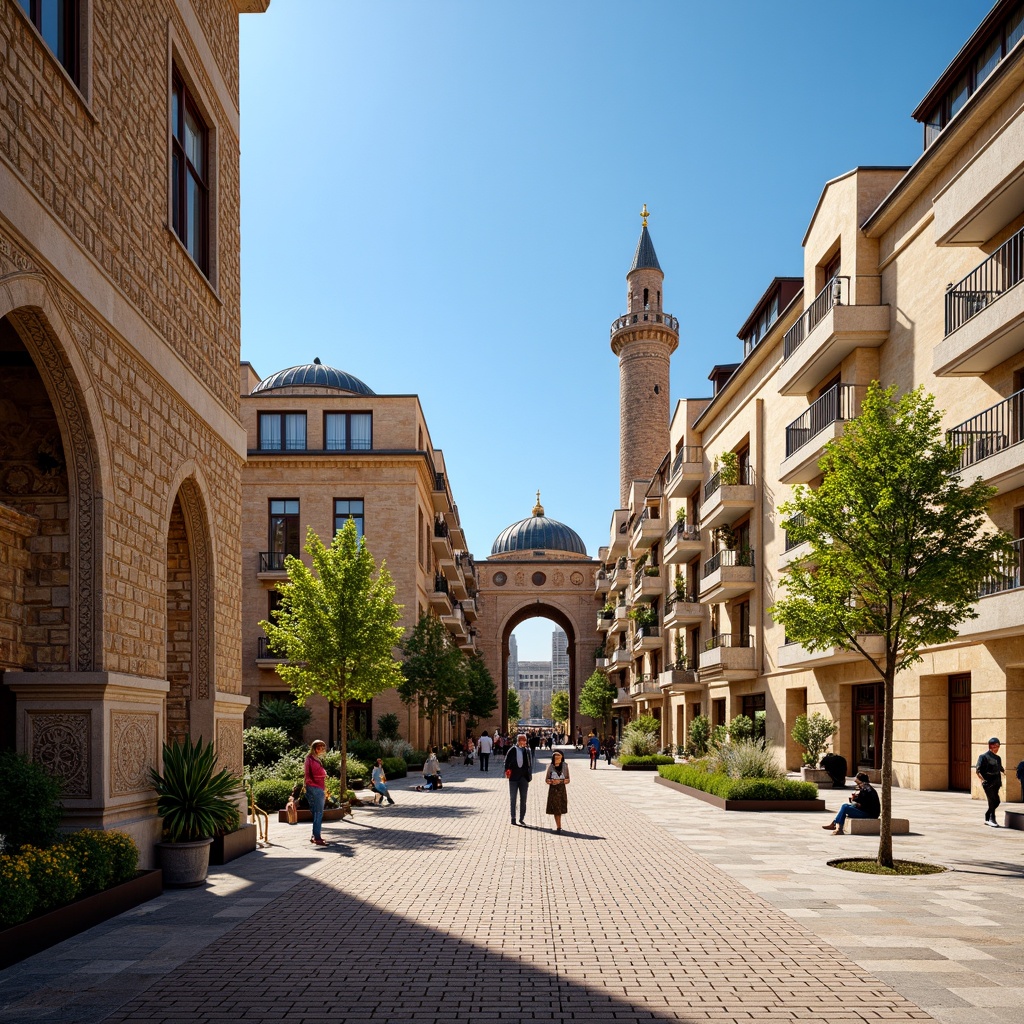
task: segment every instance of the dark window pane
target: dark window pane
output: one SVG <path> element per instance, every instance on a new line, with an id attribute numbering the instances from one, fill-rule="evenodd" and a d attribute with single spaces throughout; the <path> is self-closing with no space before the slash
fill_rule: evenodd
<path id="1" fill-rule="evenodd" d="M 186 197 L 187 209 L 184 241 L 189 252 L 196 261 L 201 264 L 202 210 L 202 195 L 198 184 L 190 173 L 187 178 L 186 191 Z"/>
<path id="2" fill-rule="evenodd" d="M 1024 5 L 1020 5 L 1010 16 L 1007 23 L 1006 33 L 1007 39 L 1007 51 L 1011 50 L 1024 34 Z"/>
<path id="3" fill-rule="evenodd" d="M 978 57 L 976 63 L 976 87 L 980 86 L 995 68 L 1001 58 L 1001 38 L 998 36 L 990 42 Z"/>

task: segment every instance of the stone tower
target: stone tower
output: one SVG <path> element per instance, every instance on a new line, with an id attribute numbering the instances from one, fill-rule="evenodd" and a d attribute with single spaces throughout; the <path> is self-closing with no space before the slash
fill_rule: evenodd
<path id="1" fill-rule="evenodd" d="M 610 341 L 613 352 L 619 357 L 620 373 L 620 506 L 626 507 L 632 481 L 636 479 L 650 480 L 669 449 L 669 389 L 670 357 L 678 344 L 678 320 L 663 311 L 663 275 L 647 227 L 648 212 L 645 204 L 642 213 L 642 229 L 631 267 L 627 275 L 627 313 L 612 323 Z"/>

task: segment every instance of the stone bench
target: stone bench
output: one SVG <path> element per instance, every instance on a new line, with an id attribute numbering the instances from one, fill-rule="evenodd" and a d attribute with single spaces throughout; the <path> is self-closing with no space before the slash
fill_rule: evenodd
<path id="1" fill-rule="evenodd" d="M 1004 813 L 1004 827 L 1017 830 L 1024 830 L 1024 811 L 1018 810 L 1006 810 Z"/>
<path id="2" fill-rule="evenodd" d="M 880 835 L 880 819 L 853 818 L 849 817 L 846 822 L 851 835 Z M 891 818 L 891 834 L 896 835 L 910 834 L 909 819 L 895 818 Z"/>

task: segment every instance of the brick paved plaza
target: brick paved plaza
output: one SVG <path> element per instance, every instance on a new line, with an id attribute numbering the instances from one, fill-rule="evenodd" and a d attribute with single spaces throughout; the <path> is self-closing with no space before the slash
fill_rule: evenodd
<path id="1" fill-rule="evenodd" d="M 305 826 L 271 825 L 272 846 L 215 871 L 207 888 L 165 896 L 1 974 L 0 1019 L 6 1022 L 364 1021 L 453 1023 L 470 1020 L 703 1021 L 1023 1021 L 1020 833 L 982 828 L 981 804 L 947 793 L 896 792 L 896 808 L 910 816 L 915 835 L 897 839 L 897 855 L 939 860 L 957 869 L 939 876 L 894 880 L 851 875 L 824 866 L 828 855 L 873 851 L 877 839 L 829 836 L 819 828 L 823 815 L 729 815 L 655 785 L 650 775 L 604 767 L 593 773 L 575 758 L 566 835 L 550 833 L 539 778 L 532 789 L 527 828 L 509 826 L 506 785 L 500 773 L 454 768 L 442 793 L 412 793 L 416 777 L 395 784 L 396 807 L 359 809 L 356 822 L 325 827 L 333 846 L 313 851 Z"/>

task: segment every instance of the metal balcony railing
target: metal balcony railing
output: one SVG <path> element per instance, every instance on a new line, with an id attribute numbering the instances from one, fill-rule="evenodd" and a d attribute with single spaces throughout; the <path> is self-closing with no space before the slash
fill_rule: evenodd
<path id="1" fill-rule="evenodd" d="M 979 597 L 985 597 L 1020 588 L 1024 583 L 1024 539 L 1020 538 L 1012 542 L 1012 551 L 996 558 L 994 568 L 985 578 L 979 592 Z"/>
<path id="2" fill-rule="evenodd" d="M 710 651 L 719 648 L 749 648 L 753 646 L 753 639 L 751 634 L 747 633 L 740 633 L 736 634 L 722 634 L 709 638 L 704 645 L 704 651 Z"/>
<path id="3" fill-rule="evenodd" d="M 695 464 L 700 465 L 703 460 L 703 446 L 685 446 L 678 451 L 673 460 L 670 479 L 675 477 L 681 470 L 684 464 Z"/>
<path id="4" fill-rule="evenodd" d="M 646 625 L 644 626 L 638 626 L 635 631 L 634 638 L 634 643 L 638 642 L 642 639 L 647 638 L 660 638 L 660 627 L 656 625 Z"/>
<path id="5" fill-rule="evenodd" d="M 672 315 L 657 311 L 647 309 L 633 313 L 629 313 L 620 317 L 613 322 L 610 329 L 610 336 L 627 327 L 643 323 L 656 323 L 663 324 L 678 333 L 679 327 L 678 319 Z"/>
<path id="6" fill-rule="evenodd" d="M 445 594 L 449 594 L 449 584 L 447 578 L 442 574 L 438 574 L 435 576 L 434 587 L 434 592 L 440 592 Z"/>
<path id="7" fill-rule="evenodd" d="M 700 542 L 700 527 L 696 524 L 691 524 L 677 520 L 666 533 L 665 542 L 666 545 L 675 538 L 678 542 Z"/>
<path id="8" fill-rule="evenodd" d="M 788 551 L 802 542 L 802 541 L 791 540 L 789 531 L 784 531 L 786 535 L 785 550 Z M 791 522 L 796 526 L 802 526 L 805 521 L 805 517 L 801 514 L 797 514 L 791 518 L 790 522 Z"/>
<path id="9" fill-rule="evenodd" d="M 259 552 L 259 572 L 281 572 L 285 571 L 285 559 L 290 555 L 298 557 L 299 551 L 290 552 L 286 551 Z"/>
<path id="10" fill-rule="evenodd" d="M 947 444 L 961 450 L 960 470 L 962 470 L 1024 440 L 1024 389 L 947 431 Z"/>
<path id="11" fill-rule="evenodd" d="M 436 519 L 434 522 L 434 538 L 449 538 L 449 528 L 446 522 L 442 519 Z"/>
<path id="12" fill-rule="evenodd" d="M 271 647 L 269 639 L 263 635 L 258 638 L 258 647 L 257 658 L 261 660 L 272 659 L 286 659 L 285 653 L 278 653 Z"/>
<path id="13" fill-rule="evenodd" d="M 725 549 L 716 553 L 704 563 L 703 572 L 703 577 L 706 578 L 723 567 L 754 567 L 754 553 L 751 549 L 735 550 Z"/>
<path id="14" fill-rule="evenodd" d="M 655 508 L 649 507 L 645 507 L 637 518 L 633 528 L 633 535 L 636 536 L 642 529 L 644 522 L 651 520 L 655 520 L 660 519 L 660 512 Z"/>
<path id="15" fill-rule="evenodd" d="M 445 491 L 445 483 L 444 474 L 439 472 L 435 472 L 434 491 Z"/>
<path id="16" fill-rule="evenodd" d="M 704 487 L 704 501 L 707 502 L 719 489 L 723 484 L 722 477 L 724 470 L 719 470 L 711 477 Z M 736 485 L 750 485 L 754 483 L 754 476 L 753 467 L 749 464 L 739 468 Z"/>
<path id="17" fill-rule="evenodd" d="M 784 360 L 789 358 L 799 347 L 814 328 L 834 306 L 843 304 L 844 300 L 849 304 L 849 277 L 837 276 L 829 280 L 797 321 L 784 337 Z"/>
<path id="18" fill-rule="evenodd" d="M 949 335 L 1001 295 L 1020 282 L 1024 273 L 1024 228 L 1022 228 L 958 283 L 948 285 L 945 296 L 945 336 Z"/>
<path id="19" fill-rule="evenodd" d="M 666 618 L 671 615 L 672 611 L 677 603 L 690 604 L 699 604 L 699 597 L 696 592 L 681 594 L 674 594 L 667 599 L 665 605 L 665 614 Z"/>
<path id="20" fill-rule="evenodd" d="M 660 578 L 660 566 L 644 566 L 634 574 L 633 584 L 635 588 L 640 586 L 645 577 L 656 578 Z"/>
<path id="21" fill-rule="evenodd" d="M 836 422 L 849 420 L 856 415 L 856 385 L 837 384 L 824 393 L 799 417 L 786 427 L 785 438 L 785 449 L 787 458 L 805 445 L 818 433 Z"/>

